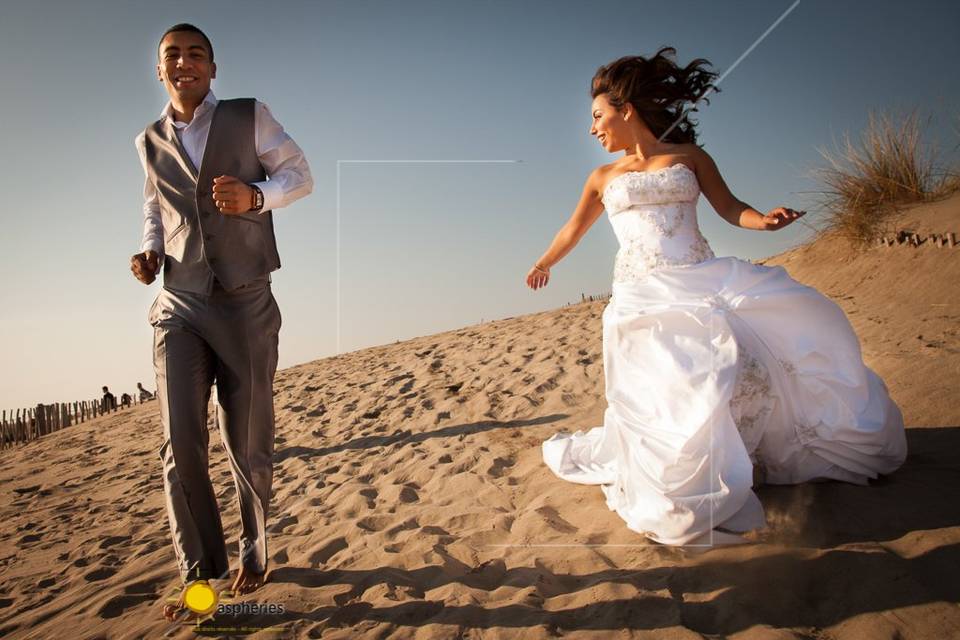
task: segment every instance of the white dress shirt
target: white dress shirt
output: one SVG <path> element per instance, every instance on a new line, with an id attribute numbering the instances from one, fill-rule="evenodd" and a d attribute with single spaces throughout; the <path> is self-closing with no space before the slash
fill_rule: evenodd
<path id="1" fill-rule="evenodd" d="M 261 212 L 284 207 L 312 192 L 313 180 L 308 164 L 301 149 L 284 130 L 264 103 L 256 100 L 255 117 L 255 146 L 258 157 L 268 177 L 265 181 L 253 183 L 263 191 L 264 203 Z M 193 119 L 188 123 L 175 120 L 172 105 L 168 102 L 161 114 L 161 119 L 167 118 L 171 120 L 184 149 L 195 167 L 200 168 L 210 128 L 213 113 L 218 101 L 210 90 L 195 111 Z M 161 265 L 164 255 L 164 232 L 157 193 L 148 175 L 145 180 L 143 192 L 144 200 L 143 210 L 144 224 L 140 251 L 154 250 L 160 257 Z M 145 151 L 144 132 L 140 132 L 134 141 L 145 173 L 147 173 Z"/>

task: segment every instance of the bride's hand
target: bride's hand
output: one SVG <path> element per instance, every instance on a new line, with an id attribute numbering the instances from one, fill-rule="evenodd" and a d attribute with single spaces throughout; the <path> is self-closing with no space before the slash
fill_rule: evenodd
<path id="1" fill-rule="evenodd" d="M 526 279 L 527 286 L 535 290 L 542 287 L 546 286 L 549 280 L 549 269 L 545 269 L 537 265 L 534 265 L 527 274 Z"/>
<path id="2" fill-rule="evenodd" d="M 807 211 L 796 211 L 792 209 L 784 207 L 777 207 L 763 216 L 762 220 L 764 224 L 764 230 L 774 231 L 782 228 L 788 225 L 800 217 L 804 216 Z"/>

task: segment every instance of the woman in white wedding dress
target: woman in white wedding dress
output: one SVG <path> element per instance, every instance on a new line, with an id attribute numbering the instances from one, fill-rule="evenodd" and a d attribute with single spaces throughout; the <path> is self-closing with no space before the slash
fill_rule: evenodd
<path id="1" fill-rule="evenodd" d="M 723 532 L 745 532 L 765 525 L 763 509 L 752 489 L 755 477 L 778 485 L 828 478 L 860 484 L 897 469 L 907 456 L 903 418 L 882 380 L 863 363 L 858 340 L 841 308 L 814 289 L 795 282 L 782 267 L 766 267 L 731 257 L 716 257 L 697 227 L 696 204 L 701 191 L 720 216 L 733 225 L 760 231 L 781 229 L 805 213 L 779 206 L 764 215 L 738 199 L 729 190 L 710 156 L 696 144 L 696 132 L 682 109 L 706 91 L 717 74 L 702 69 L 702 58 L 681 69 L 670 59 L 675 51 L 667 46 L 650 58 L 627 56 L 600 68 L 592 80 L 592 133 L 608 153 L 624 152 L 623 157 L 591 173 L 574 213 L 526 277 L 533 290 L 548 284 L 551 269 L 606 210 L 620 245 L 615 261 L 612 295 L 602 319 L 606 408 L 603 425 L 573 434 L 556 434 L 542 444 L 545 463 L 560 479 L 601 486 L 609 508 L 620 514 L 629 528 L 663 544 L 708 544 L 739 539 Z"/>

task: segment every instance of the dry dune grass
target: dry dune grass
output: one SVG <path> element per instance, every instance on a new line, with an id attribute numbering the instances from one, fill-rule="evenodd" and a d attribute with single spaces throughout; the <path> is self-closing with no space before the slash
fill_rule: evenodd
<path id="1" fill-rule="evenodd" d="M 905 205 L 940 199 L 960 190 L 960 174 L 956 168 L 943 168 L 938 163 L 936 150 L 922 141 L 925 124 L 914 110 L 906 116 L 896 116 L 884 113 L 870 113 L 867 127 L 863 133 L 859 144 L 854 144 L 846 133 L 835 151 L 819 149 L 829 166 L 814 169 L 814 175 L 825 187 L 817 194 L 826 213 L 821 232 L 835 232 L 848 240 L 853 247 L 861 249 L 873 243 L 882 235 L 888 233 L 899 208 Z"/>

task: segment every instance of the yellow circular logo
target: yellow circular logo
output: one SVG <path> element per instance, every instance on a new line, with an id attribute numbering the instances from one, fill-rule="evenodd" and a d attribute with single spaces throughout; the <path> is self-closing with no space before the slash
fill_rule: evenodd
<path id="1" fill-rule="evenodd" d="M 210 613 L 217 607 L 217 594 L 207 581 L 203 580 L 199 580 L 192 583 L 185 588 L 183 595 L 184 599 L 184 603 L 189 609 L 198 614 L 203 615 Z"/>

